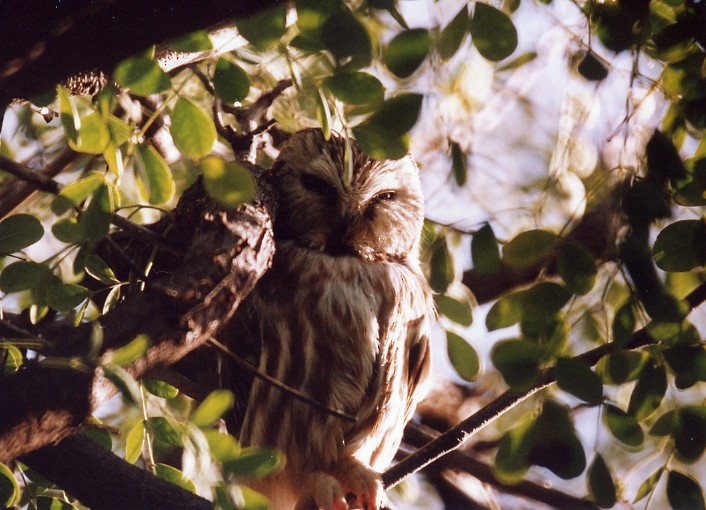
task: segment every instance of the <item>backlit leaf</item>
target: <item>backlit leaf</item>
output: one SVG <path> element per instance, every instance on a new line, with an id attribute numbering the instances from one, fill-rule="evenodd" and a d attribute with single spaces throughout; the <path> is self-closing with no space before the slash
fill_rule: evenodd
<path id="1" fill-rule="evenodd" d="M 121 367 L 133 362 L 145 355 L 150 345 L 150 340 L 148 336 L 144 334 L 139 334 L 132 340 L 113 352 L 110 357 L 110 362 Z"/>
<path id="2" fill-rule="evenodd" d="M 408 132 L 416 123 L 421 110 L 423 95 L 407 93 L 392 98 L 384 102 L 380 108 L 365 121 L 353 129 L 354 135 L 364 152 L 375 159 L 398 159 L 406 155 L 409 145 L 406 136 Z"/>
<path id="3" fill-rule="evenodd" d="M 484 275 L 491 275 L 497 273 L 501 267 L 501 262 L 498 243 L 492 228 L 489 224 L 486 224 L 474 233 L 471 242 L 471 251 L 474 269 Z"/>
<path id="4" fill-rule="evenodd" d="M 135 146 L 135 154 L 138 172 L 138 186 L 143 196 L 152 204 L 158 205 L 166 203 L 173 197 L 175 190 L 175 186 L 171 171 L 166 162 L 153 146 L 140 144 Z"/>
<path id="5" fill-rule="evenodd" d="M 250 476 L 258 478 L 270 475 L 280 469 L 284 464 L 285 459 L 283 454 L 279 450 L 272 448 L 244 448 L 238 457 L 223 463 L 224 470 L 228 473 L 237 476 Z"/>
<path id="6" fill-rule="evenodd" d="M 138 460 L 141 454 L 145 437 L 145 422 L 141 419 L 131 428 L 126 437 L 125 456 L 125 461 L 132 464 Z"/>
<path id="7" fill-rule="evenodd" d="M 477 353 L 469 343 L 464 339 L 453 332 L 447 331 L 447 353 L 452 365 L 460 377 L 468 381 L 474 380 L 477 376 L 480 369 L 480 364 Z"/>
<path id="8" fill-rule="evenodd" d="M 179 434 L 170 420 L 162 416 L 150 417 L 146 422 L 147 427 L 152 433 L 155 439 L 167 444 L 178 447 L 182 447 L 183 443 Z"/>
<path id="9" fill-rule="evenodd" d="M 679 410 L 679 416 L 678 425 L 673 435 L 675 443 L 675 448 L 680 457 L 687 462 L 693 462 L 699 459 L 703 454 L 706 449 L 706 406 L 688 406 Z"/>
<path id="10" fill-rule="evenodd" d="M 71 311 L 90 297 L 90 291 L 86 288 L 82 286 L 73 284 L 62 284 L 51 285 L 47 290 L 46 296 L 47 304 L 52 308 L 58 311 L 65 312 Z"/>
<path id="11" fill-rule="evenodd" d="M 40 240 L 43 236 L 44 230 L 38 219 L 28 214 L 17 214 L 4 218 L 0 223 L 0 254 L 11 254 L 30 246 Z"/>
<path id="12" fill-rule="evenodd" d="M 590 493 L 597 505 L 602 508 L 610 508 L 614 506 L 617 500 L 616 488 L 609 470 L 602 456 L 596 455 L 588 471 L 588 483 Z"/>
<path id="13" fill-rule="evenodd" d="M 93 172 L 77 181 L 64 186 L 52 202 L 51 207 L 52 212 L 57 215 L 61 215 L 70 209 L 78 206 L 89 197 L 103 184 L 105 179 L 103 175 L 97 172 Z"/>
<path id="14" fill-rule="evenodd" d="M 706 264 L 706 223 L 702 220 L 683 220 L 670 224 L 659 233 L 653 247 L 653 255 L 656 263 L 662 270 L 673 272 L 684 272 Z"/>
<path id="15" fill-rule="evenodd" d="M 454 278 L 455 272 L 453 258 L 449 250 L 445 239 L 441 238 L 433 248 L 429 269 L 430 270 L 429 281 L 430 286 L 435 292 L 440 293 L 445 292 Z"/>
<path id="16" fill-rule="evenodd" d="M 74 151 L 91 154 L 102 154 L 106 148 L 111 139 L 111 135 L 105 120 L 97 111 L 84 116 L 80 120 L 80 126 L 78 130 L 76 140 L 69 139 L 69 145 Z"/>
<path id="17" fill-rule="evenodd" d="M 511 326 L 521 321 L 524 311 L 524 307 L 522 299 L 522 294 L 519 292 L 507 295 L 501 298 L 493 304 L 486 317 L 486 326 L 488 331 L 492 331 Z"/>
<path id="18" fill-rule="evenodd" d="M 255 191 L 255 185 L 251 174 L 241 163 L 234 161 L 225 161 L 216 157 L 207 157 L 200 162 L 200 167 L 202 171 L 204 186 L 207 192 L 214 198 L 224 205 L 235 208 L 253 199 Z"/>
<path id="19" fill-rule="evenodd" d="M 57 90 L 59 101 L 60 119 L 68 140 L 76 141 L 81 122 L 77 107 L 66 89 L 62 86 L 58 86 Z"/>
<path id="20" fill-rule="evenodd" d="M 641 421 L 653 414 L 659 407 L 665 394 L 667 386 L 666 374 L 663 367 L 649 362 L 642 370 L 638 379 L 637 383 L 632 392 L 628 408 L 628 413 L 632 415 L 639 421 Z"/>
<path id="21" fill-rule="evenodd" d="M 612 325 L 613 341 L 616 345 L 616 348 L 622 348 L 627 343 L 634 331 L 635 327 L 635 318 L 633 313 L 631 301 L 628 301 L 619 308 L 616 313 Z"/>
<path id="22" fill-rule="evenodd" d="M 0 506 L 7 508 L 14 506 L 19 501 L 21 494 L 19 486 L 11 470 L 4 464 L 0 464 Z"/>
<path id="23" fill-rule="evenodd" d="M 604 64 L 591 52 L 585 52 L 581 58 L 577 68 L 578 72 L 586 79 L 592 81 L 600 81 L 606 78 L 608 74 L 608 70 Z"/>
<path id="24" fill-rule="evenodd" d="M 593 287 L 595 283 L 597 274 L 596 265 L 592 256 L 580 244 L 573 242 L 566 242 L 560 246 L 558 255 L 557 266 L 560 275 L 568 288 L 573 292 L 580 295 L 587 294 Z"/>
<path id="25" fill-rule="evenodd" d="M 113 79 L 122 86 L 129 89 L 134 94 L 140 96 L 145 96 L 162 92 L 171 88 L 171 80 L 167 74 L 162 70 L 156 61 L 143 55 L 140 55 L 124 60 L 118 64 L 113 73 Z"/>
<path id="26" fill-rule="evenodd" d="M 470 26 L 470 30 L 474 44 L 482 56 L 492 61 L 499 61 L 511 55 L 517 46 L 517 30 L 509 17 L 501 11 L 485 3 L 477 2 Z"/>
<path id="27" fill-rule="evenodd" d="M 190 420 L 197 426 L 203 428 L 208 428 L 215 424 L 223 415 L 226 412 L 234 406 L 234 397 L 232 391 L 224 390 L 216 390 L 210 393 L 198 407 L 194 411 L 191 415 Z"/>
<path id="28" fill-rule="evenodd" d="M 94 254 L 89 254 L 86 258 L 84 264 L 87 274 L 88 274 L 105 285 L 112 285 L 119 282 L 116 277 L 113 271 L 101 257 Z"/>
<path id="29" fill-rule="evenodd" d="M 676 471 L 669 471 L 667 482 L 667 497 L 670 505 L 673 510 L 703 510 L 706 506 L 702 489 L 698 482 L 691 477 Z"/>
<path id="30" fill-rule="evenodd" d="M 636 503 L 642 499 L 653 491 L 661 476 L 665 468 L 660 467 L 645 480 L 640 486 L 632 503 Z"/>
<path id="31" fill-rule="evenodd" d="M 334 56 L 339 66 L 347 70 L 356 70 L 369 65 L 372 58 L 372 43 L 369 35 L 365 27 L 345 6 L 342 6 L 329 17 L 321 28 L 320 38 L 325 46 Z"/>
<path id="32" fill-rule="evenodd" d="M 512 388 L 517 391 L 522 391 L 528 389 L 538 380 L 540 363 L 544 354 L 542 349 L 533 342 L 521 340 L 509 340 L 496 343 L 491 354 L 491 358 L 494 365 L 502 375 L 506 383 Z"/>
<path id="33" fill-rule="evenodd" d="M 236 26 L 240 34 L 244 37 L 257 49 L 261 51 L 267 50 L 277 44 L 286 31 L 286 14 L 287 6 L 283 4 L 271 8 L 263 10 L 251 16 L 236 21 Z"/>
<path id="34" fill-rule="evenodd" d="M 452 174 L 457 185 L 460 186 L 464 186 L 467 180 L 468 162 L 467 156 L 461 149 L 457 142 L 451 141 L 450 144 L 452 164 Z"/>
<path id="35" fill-rule="evenodd" d="M 205 30 L 198 30 L 172 40 L 168 42 L 170 49 L 179 52 L 199 52 L 206 51 L 214 49 L 208 34 Z"/>
<path id="36" fill-rule="evenodd" d="M 250 88 L 250 81 L 246 72 L 241 68 L 235 64 L 223 58 L 218 60 L 213 77 L 213 83 L 217 94 L 223 102 L 231 105 L 243 101 L 248 95 Z"/>
<path id="37" fill-rule="evenodd" d="M 390 71 L 400 78 L 407 78 L 413 74 L 419 67 L 425 59 L 431 47 L 431 42 L 428 31 L 424 29 L 414 29 L 404 31 L 395 36 L 383 52 L 383 60 Z"/>
<path id="38" fill-rule="evenodd" d="M 161 463 L 157 463 L 155 466 L 155 474 L 160 478 L 176 485 L 186 490 L 195 494 L 196 492 L 196 488 L 194 482 L 185 477 L 185 475 L 179 470 L 171 466 Z"/>
<path id="39" fill-rule="evenodd" d="M 38 496 L 35 500 L 37 510 L 74 510 L 76 507 L 69 503 L 61 499 L 45 496 Z"/>
<path id="40" fill-rule="evenodd" d="M 469 21 L 468 11 L 465 4 L 461 9 L 446 27 L 441 31 L 436 45 L 438 53 L 444 61 L 449 60 L 457 51 L 464 39 L 468 31 Z"/>
<path id="41" fill-rule="evenodd" d="M 473 318 L 471 304 L 467 299 L 460 300 L 444 294 L 438 294 L 434 296 L 434 300 L 437 310 L 443 315 L 456 323 L 466 327 L 471 326 Z"/>
<path id="42" fill-rule="evenodd" d="M 108 235 L 112 218 L 112 213 L 115 207 L 111 190 L 108 185 L 101 185 L 95 192 L 89 204 L 81 218 L 80 222 L 88 240 L 91 242 L 96 243 Z"/>
<path id="43" fill-rule="evenodd" d="M 85 233 L 83 228 L 76 218 L 64 218 L 59 220 L 52 225 L 52 234 L 60 241 L 70 244 L 79 243 L 86 239 Z"/>
<path id="44" fill-rule="evenodd" d="M 384 99 L 384 88 L 382 84 L 376 77 L 364 72 L 340 72 L 329 77 L 324 80 L 324 85 L 337 97 L 342 101 L 348 104 L 355 105 L 376 105 L 382 103 Z"/>
<path id="45" fill-rule="evenodd" d="M 153 395 L 163 398 L 170 399 L 175 398 L 179 393 L 179 389 L 163 381 L 157 380 L 155 379 L 143 378 L 142 383 L 147 391 Z"/>
<path id="46" fill-rule="evenodd" d="M 517 267 L 529 267 L 542 261 L 549 253 L 553 247 L 556 241 L 556 234 L 545 230 L 530 230 L 521 233 L 507 243 L 503 249 L 503 260 L 508 266 Z"/>
<path id="47" fill-rule="evenodd" d="M 603 386 L 600 377 L 583 363 L 575 359 L 561 357 L 557 361 L 555 368 L 555 372 L 558 386 L 563 390 L 579 398 L 592 405 L 596 405 L 601 402 L 603 394 Z"/>
<path id="48" fill-rule="evenodd" d="M 606 384 L 621 384 L 636 379 L 639 375 L 644 365 L 649 359 L 648 353 L 629 351 L 617 351 L 607 355 L 597 364 L 597 372 L 601 374 Z"/>
<path id="49" fill-rule="evenodd" d="M 216 129 L 211 117 L 198 106 L 186 98 L 180 98 L 172 110 L 171 119 L 171 132 L 175 145 L 187 157 L 197 159 L 208 154 L 211 150 L 216 139 Z"/>
<path id="50" fill-rule="evenodd" d="M 51 270 L 45 265 L 32 262 L 19 261 L 8 265 L 0 273 L 0 289 L 7 294 L 35 288 L 39 285 L 41 281 L 51 275 Z"/>
<path id="51" fill-rule="evenodd" d="M 644 440 L 644 434 L 637 421 L 634 417 L 624 412 L 619 408 L 609 405 L 605 405 L 604 414 L 604 418 L 607 425 L 612 434 L 618 439 L 625 444 L 632 447 L 640 446 Z"/>
<path id="52" fill-rule="evenodd" d="M 208 443 L 211 452 L 215 458 L 222 462 L 234 459 L 240 455 L 241 449 L 236 439 L 231 435 L 220 432 L 214 429 L 208 429 L 203 431 L 205 437 Z"/>

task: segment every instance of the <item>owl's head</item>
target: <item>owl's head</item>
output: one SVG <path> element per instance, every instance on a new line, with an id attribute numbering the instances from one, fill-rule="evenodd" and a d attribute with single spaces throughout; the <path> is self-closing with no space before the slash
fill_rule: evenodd
<path id="1" fill-rule="evenodd" d="M 273 184 L 280 197 L 275 220 L 275 235 L 277 239 L 293 240 L 302 246 L 336 255 L 356 255 L 368 261 L 401 260 L 416 256 L 424 214 L 423 201 L 417 167 L 410 156 L 397 160 L 373 160 L 361 152 L 354 141 L 350 140 L 352 174 L 346 175 L 346 140 L 334 133 L 327 142 L 320 129 L 308 129 L 296 133 L 286 143 L 272 169 Z"/>

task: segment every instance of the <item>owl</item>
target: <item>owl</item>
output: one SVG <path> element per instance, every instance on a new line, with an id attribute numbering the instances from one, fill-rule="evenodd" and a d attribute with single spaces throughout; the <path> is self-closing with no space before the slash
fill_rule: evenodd
<path id="1" fill-rule="evenodd" d="M 351 508 L 380 509 L 385 499 L 379 473 L 391 462 L 401 440 L 404 428 L 422 395 L 430 366 L 429 327 L 431 308 L 430 292 L 419 266 L 418 254 L 423 218 L 423 201 L 417 168 L 410 156 L 396 161 L 374 161 L 359 150 L 354 141 L 334 134 L 327 141 L 320 129 L 308 129 L 294 134 L 282 149 L 269 175 L 279 199 L 274 221 L 276 249 L 271 269 L 266 273 L 239 311 L 239 341 L 259 344 L 259 370 L 325 406 L 320 409 L 261 379 L 254 379 L 240 434 L 241 445 L 277 447 L 286 454 L 287 462 L 283 471 L 266 479 L 249 481 L 249 485 L 268 496 L 275 510 L 343 510 Z M 346 420 L 326 409 L 350 415 L 356 419 Z"/>

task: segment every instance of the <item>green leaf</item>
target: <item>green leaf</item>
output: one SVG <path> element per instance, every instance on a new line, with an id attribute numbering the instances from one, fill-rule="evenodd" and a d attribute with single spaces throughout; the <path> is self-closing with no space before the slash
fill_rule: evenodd
<path id="1" fill-rule="evenodd" d="M 97 172 L 93 172 L 81 179 L 62 188 L 58 195 L 54 199 L 51 205 L 51 209 L 54 214 L 60 215 L 73 208 L 78 206 L 89 197 L 104 183 L 105 179 L 103 175 Z"/>
<path id="2" fill-rule="evenodd" d="M 659 233 L 653 247 L 653 256 L 657 266 L 665 271 L 676 272 L 682 272 L 689 271 L 696 267 L 703 266 L 706 262 L 706 223 L 702 220 L 684 220 L 670 224 Z"/>
<path id="3" fill-rule="evenodd" d="M 8 344 L 0 348 L 0 359 L 4 358 L 5 362 L 2 368 L 2 375 L 7 376 L 16 373 L 22 365 L 24 361 L 23 353 L 16 346 Z"/>
<path id="4" fill-rule="evenodd" d="M 552 282 L 541 282 L 520 293 L 523 307 L 523 318 L 538 316 L 549 316 L 554 314 L 561 310 L 571 297 L 571 293 L 563 285 Z"/>
<path id="5" fill-rule="evenodd" d="M 574 359 L 561 357 L 557 361 L 555 368 L 555 372 L 558 386 L 563 390 L 592 405 L 597 405 L 602 401 L 603 391 L 603 385 L 600 377 L 583 363 Z"/>
<path id="6" fill-rule="evenodd" d="M 34 244 L 42 238 L 44 233 L 44 229 L 38 219 L 33 216 L 26 214 L 16 214 L 5 218 L 0 223 L 0 254 L 9 254 L 14 253 Z"/>
<path id="7" fill-rule="evenodd" d="M 112 450 L 112 441 L 110 433 L 106 428 L 97 426 L 84 426 L 81 433 L 107 450 L 110 451 Z"/>
<path id="8" fill-rule="evenodd" d="M 604 64 L 598 59 L 594 53 L 587 51 L 580 58 L 580 62 L 578 63 L 577 70 L 583 77 L 590 81 L 600 81 L 606 78 L 608 74 L 608 70 Z"/>
<path id="9" fill-rule="evenodd" d="M 143 334 L 139 334 L 132 340 L 110 354 L 110 363 L 121 367 L 139 359 L 145 355 L 151 343 L 148 335 Z"/>
<path id="10" fill-rule="evenodd" d="M 140 96 L 146 96 L 166 91 L 171 88 L 171 80 L 167 74 L 162 70 L 156 61 L 143 55 L 140 55 L 124 60 L 117 65 L 113 73 L 113 79 L 122 86 L 128 89 L 134 94 Z"/>
<path id="11" fill-rule="evenodd" d="M 331 123 L 332 123 L 330 110 L 327 97 L 321 87 L 317 87 L 315 97 L 316 110 L 317 118 L 321 127 L 323 134 L 325 140 L 329 140 L 331 135 Z"/>
<path id="12" fill-rule="evenodd" d="M 533 342 L 522 340 L 508 340 L 499 342 L 495 345 L 491 355 L 491 359 L 494 365 L 502 375 L 506 383 L 514 390 L 520 392 L 528 389 L 537 382 L 539 375 L 539 366 L 544 354 L 542 349 Z"/>
<path id="13" fill-rule="evenodd" d="M 208 51 L 214 48 L 208 34 L 205 30 L 198 30 L 193 32 L 172 40 L 168 43 L 171 50 L 178 52 L 184 52 L 186 53 Z"/>
<path id="14" fill-rule="evenodd" d="M 423 95 L 407 93 L 394 97 L 384 102 L 380 108 L 365 121 L 353 129 L 354 136 L 365 153 L 375 159 L 399 159 L 407 154 L 409 147 L 409 140 L 407 134 L 416 123 L 420 113 L 423 99 Z"/>
<path id="15" fill-rule="evenodd" d="M 110 138 L 113 143 L 115 148 L 119 147 L 130 139 L 133 133 L 131 126 L 115 115 L 109 115 L 107 126 L 110 133 Z"/>
<path id="16" fill-rule="evenodd" d="M 216 157 L 207 157 L 200 162 L 200 167 L 203 174 L 203 180 L 206 191 L 215 199 L 224 205 L 235 208 L 253 199 L 255 192 L 255 184 L 251 175 L 247 168 L 237 161 L 225 161 Z"/>
<path id="17" fill-rule="evenodd" d="M 337 97 L 345 103 L 352 105 L 376 105 L 381 104 L 384 100 L 384 88 L 382 84 L 376 77 L 364 72 L 341 72 L 328 77 L 324 81 L 324 85 Z"/>
<path id="18" fill-rule="evenodd" d="M 701 487 L 698 482 L 691 477 L 676 471 L 671 470 L 668 475 L 666 492 L 669 503 L 673 510 L 701 510 L 706 508 L 706 504 Z"/>
<path id="19" fill-rule="evenodd" d="M 687 346 L 682 345 L 663 351 L 665 359 L 670 367 L 675 373 L 675 384 L 678 389 L 685 389 L 690 387 L 700 381 L 706 381 L 706 350 L 700 346 Z"/>
<path id="20" fill-rule="evenodd" d="M 464 39 L 468 31 L 469 21 L 467 6 L 464 5 L 452 20 L 441 32 L 437 41 L 436 45 L 438 53 L 444 61 L 448 61 L 457 51 Z"/>
<path id="21" fill-rule="evenodd" d="M 364 26 L 343 4 L 337 11 L 330 15 L 321 28 L 320 37 L 323 44 L 332 53 L 340 67 L 347 70 L 356 70 L 370 65 L 372 57 L 372 43 L 369 34 Z"/>
<path id="22" fill-rule="evenodd" d="M 523 231 L 505 245 L 503 249 L 503 262 L 507 265 L 513 267 L 530 267 L 540 262 L 547 256 L 554 246 L 557 238 L 554 233 L 544 230 L 536 230 Z"/>
<path id="23" fill-rule="evenodd" d="M 637 383 L 632 392 L 628 408 L 628 413 L 632 415 L 639 421 L 641 421 L 652 415 L 659 407 L 664 397 L 667 387 L 666 374 L 664 368 L 660 365 L 649 363 L 643 367 L 639 377 Z"/>
<path id="24" fill-rule="evenodd" d="M 632 503 L 636 503 L 642 499 L 653 491 L 661 476 L 665 468 L 660 467 L 645 480 L 640 486 Z"/>
<path id="25" fill-rule="evenodd" d="M 111 135 L 105 120 L 97 111 L 80 118 L 80 126 L 78 129 L 76 140 L 69 139 L 69 146 L 74 150 L 78 152 L 92 154 L 102 154 L 111 140 Z"/>
<path id="26" fill-rule="evenodd" d="M 477 2 L 470 26 L 470 30 L 474 44 L 482 56 L 491 61 L 499 61 L 511 55 L 517 47 L 517 30 L 509 17 L 501 11 L 485 3 Z"/>
<path id="27" fill-rule="evenodd" d="M 634 417 L 624 412 L 620 409 L 611 405 L 605 405 L 604 419 L 611 433 L 619 440 L 625 444 L 632 447 L 640 446 L 644 440 L 644 434 L 637 421 Z"/>
<path id="28" fill-rule="evenodd" d="M 72 217 L 73 218 L 64 218 L 59 220 L 52 225 L 52 233 L 59 241 L 70 244 L 77 244 L 85 240 L 86 240 L 86 235 L 82 226 L 77 219 Z"/>
<path id="29" fill-rule="evenodd" d="M 635 328 L 635 319 L 632 308 L 632 302 L 628 301 L 621 306 L 616 313 L 612 325 L 613 342 L 614 342 L 617 348 L 622 348 L 630 340 Z"/>
<path id="30" fill-rule="evenodd" d="M 96 243 L 108 235 L 112 218 L 111 216 L 114 209 L 113 197 L 111 195 L 111 189 L 106 185 L 101 185 L 95 192 L 80 221 L 88 240 L 93 243 Z"/>
<path id="31" fill-rule="evenodd" d="M 638 377 L 643 367 L 649 358 L 648 354 L 643 352 L 623 351 L 617 351 L 606 356 L 600 360 L 597 366 L 597 370 L 602 376 L 606 384 L 620 385 L 633 380 Z"/>
<path id="32" fill-rule="evenodd" d="M 131 404 L 137 404 L 140 400 L 140 390 L 138 385 L 134 378 L 125 370 L 117 365 L 106 364 L 102 366 L 105 377 L 116 386 L 125 401 Z"/>
<path id="33" fill-rule="evenodd" d="M 464 186 L 467 180 L 468 163 L 468 159 L 465 153 L 461 149 L 457 142 L 451 141 L 450 144 L 452 164 L 452 174 L 457 185 L 460 186 Z"/>
<path id="34" fill-rule="evenodd" d="M 232 105 L 240 102 L 247 98 L 250 88 L 250 81 L 246 72 L 239 66 L 221 57 L 216 65 L 213 77 L 213 83 L 217 94 L 223 102 Z"/>
<path id="35" fill-rule="evenodd" d="M 425 59 L 431 48 L 431 42 L 428 31 L 424 29 L 413 29 L 404 31 L 395 36 L 384 50 L 382 55 L 384 63 L 393 74 L 400 78 L 407 78 L 413 74 L 419 67 Z"/>
<path id="36" fill-rule="evenodd" d="M 602 508 L 610 508 L 614 506 L 617 501 L 616 489 L 610 472 L 602 456 L 596 455 L 588 471 L 588 478 L 589 492 L 598 506 Z"/>
<path id="37" fill-rule="evenodd" d="M 251 16 L 236 21 L 236 26 L 240 34 L 248 40 L 257 50 L 262 51 L 266 50 L 276 45 L 284 34 L 286 29 L 286 14 L 287 6 L 282 4 L 259 12 Z"/>
<path id="38" fill-rule="evenodd" d="M 478 356 L 473 347 L 460 336 L 448 330 L 446 334 L 447 340 L 447 353 L 450 361 L 459 376 L 465 380 L 472 381 L 477 377 L 480 369 L 480 364 Z"/>
<path id="39" fill-rule="evenodd" d="M 279 450 L 272 448 L 244 448 L 238 457 L 224 462 L 223 465 L 225 472 L 237 476 L 244 476 L 260 478 L 270 475 L 283 467 L 285 461 L 285 457 Z"/>
<path id="40" fill-rule="evenodd" d="M 60 499 L 51 497 L 43 496 L 38 496 L 35 501 L 37 510 L 74 510 L 76 507 L 69 503 Z"/>
<path id="41" fill-rule="evenodd" d="M 194 411 L 191 415 L 190 419 L 197 427 L 206 428 L 213 426 L 225 413 L 233 407 L 234 403 L 234 397 L 232 392 L 228 390 L 223 389 L 212 391 Z"/>
<path id="42" fill-rule="evenodd" d="M 394 20 L 403 28 L 408 29 L 407 23 L 397 8 L 396 1 L 394 0 L 368 0 L 368 5 L 375 8 L 387 10 Z"/>
<path id="43" fill-rule="evenodd" d="M 235 459 L 240 455 L 241 449 L 236 439 L 231 435 L 212 429 L 208 429 L 203 431 L 205 437 L 208 443 L 210 451 L 218 461 L 223 462 Z"/>
<path id="44" fill-rule="evenodd" d="M 523 293 L 517 292 L 505 296 L 501 298 L 493 304 L 486 317 L 486 326 L 488 331 L 492 331 L 511 326 L 521 321 L 524 313 L 524 304 L 522 299 Z"/>
<path id="45" fill-rule="evenodd" d="M 147 391 L 153 395 L 167 399 L 172 399 L 179 395 L 179 389 L 163 381 L 147 378 L 143 378 L 141 381 Z"/>
<path id="46" fill-rule="evenodd" d="M 597 271 L 595 262 L 590 253 L 583 248 L 580 244 L 570 241 L 560 245 L 559 250 L 557 264 L 559 273 L 568 288 L 573 292 L 580 295 L 585 295 L 592 289 L 596 281 Z"/>
<path id="47" fill-rule="evenodd" d="M 673 431 L 673 435 L 675 443 L 675 448 L 680 457 L 687 462 L 695 462 L 701 457 L 706 449 L 706 406 L 688 406 L 679 410 L 679 414 L 678 427 Z"/>
<path id="48" fill-rule="evenodd" d="M 173 197 L 175 190 L 175 185 L 171 171 L 165 160 L 162 157 L 152 145 L 135 145 L 135 160 L 137 164 L 138 187 L 143 197 L 147 199 L 149 203 L 157 205 L 166 203 Z"/>
<path id="49" fill-rule="evenodd" d="M 0 289 L 7 294 L 35 288 L 39 285 L 41 281 L 48 277 L 52 274 L 50 269 L 45 265 L 32 262 L 19 261 L 6 266 L 0 273 Z"/>
<path id="50" fill-rule="evenodd" d="M 81 304 L 90 297 L 90 291 L 86 288 L 82 286 L 73 284 L 66 284 L 63 283 L 50 286 L 47 290 L 46 296 L 47 304 L 52 308 L 61 312 L 69 312 Z"/>
<path id="51" fill-rule="evenodd" d="M 501 480 L 507 483 L 517 483 L 522 479 L 529 468 L 528 455 L 531 444 L 531 434 L 535 419 L 527 420 L 505 434 L 499 443 L 495 458 L 494 467 L 496 476 Z"/>
<path id="52" fill-rule="evenodd" d="M 238 510 L 270 510 L 271 507 L 268 498 L 256 491 L 242 484 L 239 488 L 240 488 L 242 499 L 242 506 L 238 506 Z"/>
<path id="53" fill-rule="evenodd" d="M 171 466 L 161 463 L 157 463 L 155 466 L 155 474 L 162 479 L 178 486 L 190 492 L 196 494 L 196 489 L 195 484 L 190 480 L 179 470 Z"/>
<path id="54" fill-rule="evenodd" d="M 437 310 L 442 314 L 456 323 L 466 327 L 471 326 L 473 317 L 471 304 L 468 299 L 459 300 L 444 294 L 434 295 L 434 300 Z"/>
<path id="55" fill-rule="evenodd" d="M 142 452 L 145 436 L 145 421 L 140 420 L 131 428 L 126 437 L 125 456 L 125 461 L 132 464 L 136 462 L 139 459 Z"/>
<path id="56" fill-rule="evenodd" d="M 675 409 L 664 413 L 652 426 L 649 431 L 649 434 L 655 436 L 667 436 L 672 434 L 679 428 L 679 411 Z"/>
<path id="57" fill-rule="evenodd" d="M 474 269 L 480 274 L 485 275 L 492 275 L 497 273 L 501 267 L 501 262 L 498 244 L 497 240 L 491 226 L 486 223 L 483 227 L 474 233 L 471 242 L 471 251 Z"/>
<path id="58" fill-rule="evenodd" d="M 171 133 L 176 147 L 187 157 L 197 159 L 208 154 L 211 150 L 216 139 L 216 129 L 212 118 L 198 106 L 186 98 L 180 98 L 173 109 L 171 116 Z"/>
<path id="59" fill-rule="evenodd" d="M 80 116 L 77 108 L 74 102 L 71 98 L 67 90 L 62 86 L 58 86 L 57 91 L 59 99 L 59 107 L 61 123 L 69 140 L 76 141 L 78 136 L 78 130 L 80 126 Z"/>
<path id="60" fill-rule="evenodd" d="M 453 258 L 448 248 L 445 238 L 441 238 L 433 247 L 429 268 L 429 283 L 432 289 L 438 293 L 442 293 L 446 291 L 454 278 L 455 271 Z"/>
<path id="61" fill-rule="evenodd" d="M 179 434 L 172 423 L 166 418 L 162 416 L 148 418 L 146 422 L 147 427 L 152 433 L 155 439 L 167 444 L 178 447 L 183 447 L 183 442 Z"/>
<path id="62" fill-rule="evenodd" d="M 19 486 L 11 470 L 4 464 L 0 463 L 0 506 L 7 508 L 11 507 L 18 503 L 21 495 Z"/>
<path id="63" fill-rule="evenodd" d="M 86 258 L 84 264 L 85 269 L 88 274 L 95 279 L 106 285 L 113 285 L 119 282 L 113 271 L 100 256 L 93 254 L 89 254 Z"/>

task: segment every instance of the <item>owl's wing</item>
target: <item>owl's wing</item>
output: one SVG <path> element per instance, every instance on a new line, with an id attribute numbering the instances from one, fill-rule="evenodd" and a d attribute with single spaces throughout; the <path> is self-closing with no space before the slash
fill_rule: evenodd
<path id="1" fill-rule="evenodd" d="M 417 404 L 426 394 L 429 377 L 431 361 L 429 336 L 430 338 L 430 328 L 429 319 L 426 315 L 409 322 L 406 341 L 406 383 L 408 393 L 406 415 L 407 420 L 411 417 Z"/>

